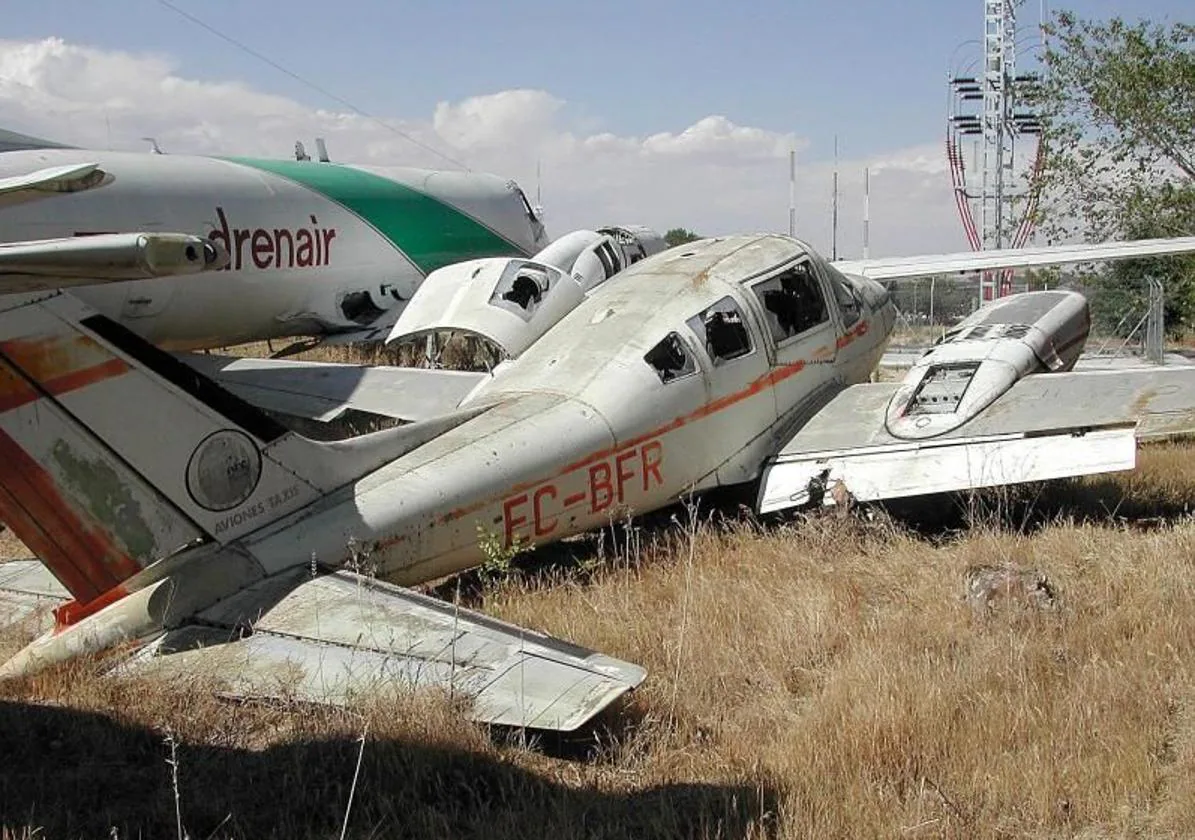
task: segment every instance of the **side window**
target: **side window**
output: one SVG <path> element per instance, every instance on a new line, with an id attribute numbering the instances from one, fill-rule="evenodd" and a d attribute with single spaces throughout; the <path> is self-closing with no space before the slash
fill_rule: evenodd
<path id="1" fill-rule="evenodd" d="M 750 354 L 753 349 L 749 331 L 742 313 L 732 297 L 727 296 L 689 320 L 688 325 L 703 343 L 715 365 Z"/>
<path id="2" fill-rule="evenodd" d="M 844 327 L 851 327 L 860 317 L 860 304 L 853 287 L 841 274 L 832 268 L 829 269 L 831 283 L 838 305 L 843 317 Z"/>
<path id="3" fill-rule="evenodd" d="M 529 319 L 554 283 L 559 273 L 556 269 L 527 262 L 514 261 L 508 266 L 499 280 L 489 300 L 490 304 L 514 313 L 525 319 Z"/>
<path id="4" fill-rule="evenodd" d="M 778 343 L 827 321 L 828 313 L 825 301 L 810 262 L 806 260 L 786 270 L 782 273 L 752 285 L 752 290 L 763 305 L 773 338 Z"/>
<path id="5" fill-rule="evenodd" d="M 676 332 L 671 332 L 644 356 L 644 360 L 654 369 L 662 382 L 666 383 L 696 372 L 695 362 Z"/>

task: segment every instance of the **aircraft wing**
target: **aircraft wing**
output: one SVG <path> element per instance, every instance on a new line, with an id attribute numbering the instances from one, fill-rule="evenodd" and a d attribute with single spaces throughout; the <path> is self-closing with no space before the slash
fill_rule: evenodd
<path id="1" fill-rule="evenodd" d="M 80 237 L 0 243 L 0 294 L 10 294 L 191 273 L 221 268 L 227 257 L 209 239 L 178 233 L 114 233 Z"/>
<path id="2" fill-rule="evenodd" d="M 415 422 L 451 414 L 487 374 L 456 371 L 228 357 L 196 354 L 184 357 L 187 363 L 246 401 L 265 409 L 327 422 L 352 409 Z"/>
<path id="3" fill-rule="evenodd" d="M 620 695 L 637 686 L 646 676 L 641 667 L 402 588 L 344 571 L 314 577 L 304 569 L 263 580 L 148 642 L 116 667 L 116 672 L 151 675 L 175 681 L 197 678 L 233 697 L 265 699 L 294 699 L 332 705 L 348 705 L 356 697 L 427 688 L 471 699 L 471 717 L 484 723 L 568 731 L 582 725 Z M 32 630 L 48 626 L 49 609 L 67 602 L 71 597 L 38 560 L 0 562 L 0 627 L 23 622 Z"/>
<path id="4" fill-rule="evenodd" d="M 940 274 L 1045 266 L 1082 262 L 1099 262 L 1104 260 L 1156 256 L 1195 252 L 1195 237 L 1041 247 L 894 258 L 838 261 L 831 264 L 843 273 L 863 276 L 875 280 L 898 280 Z"/>
<path id="5" fill-rule="evenodd" d="M 646 677 L 643 668 L 410 591 L 345 571 L 313 578 L 303 569 L 264 580 L 196 615 L 195 622 L 166 632 L 119 666 L 122 671 L 153 673 L 174 680 L 198 677 L 222 682 L 233 696 L 297 700 L 342 705 L 364 695 L 428 688 L 471 699 L 473 718 L 491 724 L 572 731 Z M 247 632 L 245 616 L 254 617 Z"/>
<path id="6" fill-rule="evenodd" d="M 1125 370 L 1036 374 L 1021 379 L 971 420 L 944 434 L 917 440 L 896 438 L 887 428 L 885 419 L 890 401 L 902 383 L 861 384 L 844 389 L 796 433 L 765 468 L 757 506 L 762 513 L 829 499 L 837 484 L 858 501 L 871 501 L 1131 469 L 1135 464 L 1136 440 L 1195 432 L 1195 370 L 1188 368 L 1142 368 Z"/>
<path id="7" fill-rule="evenodd" d="M 81 191 L 101 185 L 105 182 L 106 173 L 95 163 L 85 163 L 50 167 L 22 175 L 0 178 L 0 207 L 10 206 L 58 194 Z"/>

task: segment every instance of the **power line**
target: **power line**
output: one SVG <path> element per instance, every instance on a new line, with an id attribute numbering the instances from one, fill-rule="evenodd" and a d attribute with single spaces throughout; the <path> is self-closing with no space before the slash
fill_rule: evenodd
<path id="1" fill-rule="evenodd" d="M 301 76 L 240 41 L 217 29 L 167 0 L 156 0 L 159 4 L 228 43 L 254 57 L 287 76 L 345 107 L 357 114 L 396 134 L 411 143 L 467 171 L 471 170 L 466 164 L 419 140 L 379 118 L 367 112 L 340 96 Z"/>

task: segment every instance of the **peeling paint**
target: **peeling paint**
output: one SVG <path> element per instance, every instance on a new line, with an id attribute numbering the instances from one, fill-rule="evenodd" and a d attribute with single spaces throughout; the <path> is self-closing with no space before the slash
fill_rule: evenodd
<path id="1" fill-rule="evenodd" d="M 100 459 L 89 460 L 76 454 L 66 442 L 60 439 L 53 444 L 51 454 L 72 494 L 95 520 L 107 524 L 129 555 L 143 566 L 155 557 L 156 543 L 152 529 L 144 521 L 140 505 L 114 468 Z"/>

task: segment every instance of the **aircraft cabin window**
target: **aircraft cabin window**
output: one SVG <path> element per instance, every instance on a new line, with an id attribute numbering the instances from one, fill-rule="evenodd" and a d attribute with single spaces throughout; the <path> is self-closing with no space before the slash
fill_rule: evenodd
<path id="1" fill-rule="evenodd" d="M 687 322 L 689 326 L 698 337 L 703 340 L 707 351 L 715 365 L 750 354 L 753 349 L 749 331 L 741 310 L 730 296 L 723 298 Z"/>
<path id="2" fill-rule="evenodd" d="M 671 332 L 644 356 L 645 361 L 654 368 L 661 381 L 667 383 L 696 372 L 696 366 L 693 358 L 686 350 L 682 341 L 677 333 Z"/>
<path id="3" fill-rule="evenodd" d="M 560 273 L 553 268 L 532 263 L 515 261 L 508 266 L 499 280 L 490 298 L 490 303 L 527 319 L 532 315 L 555 282 Z"/>
<path id="4" fill-rule="evenodd" d="M 859 319 L 861 308 L 858 297 L 853 287 L 847 279 L 834 269 L 830 268 L 831 287 L 833 288 L 839 308 L 842 314 L 844 326 L 849 327 Z"/>
<path id="5" fill-rule="evenodd" d="M 771 278 L 754 284 L 752 288 L 767 314 L 767 320 L 773 337 L 778 344 L 828 320 L 828 311 L 820 287 L 809 262 L 804 261 Z"/>

